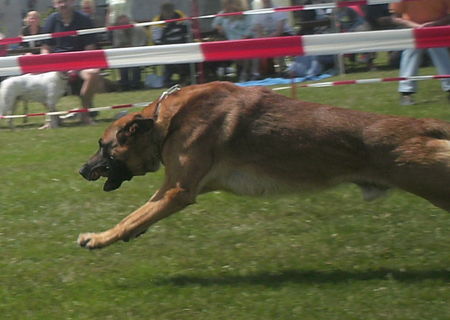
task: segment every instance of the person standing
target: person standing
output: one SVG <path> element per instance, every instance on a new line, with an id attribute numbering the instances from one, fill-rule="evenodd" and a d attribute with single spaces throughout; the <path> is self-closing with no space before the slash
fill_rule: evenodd
<path id="1" fill-rule="evenodd" d="M 221 16 L 215 17 L 212 23 L 212 27 L 218 31 L 221 35 L 225 36 L 227 40 L 236 40 L 252 38 L 252 32 L 251 17 L 248 15 L 234 15 L 230 16 Z M 241 12 L 247 9 L 247 8 L 243 6 L 241 0 L 222 0 L 222 4 L 223 10 L 218 13 L 223 14 L 235 12 Z M 248 80 L 251 70 L 251 60 L 237 60 L 236 64 L 239 76 L 239 81 L 243 82 Z"/>
<path id="2" fill-rule="evenodd" d="M 44 33 L 49 33 L 62 32 L 93 28 L 93 22 L 89 17 L 75 9 L 75 0 L 53 0 L 53 5 L 56 11 L 48 17 L 44 26 Z M 56 38 L 45 40 L 41 48 L 41 54 L 89 50 L 93 50 L 97 48 L 95 35 L 91 34 L 74 37 L 73 36 Z M 92 107 L 93 99 L 98 85 L 101 80 L 99 68 L 80 70 L 78 75 L 84 80 L 81 88 L 80 95 L 81 103 L 83 108 L 88 109 Z M 94 124 L 90 113 L 81 113 L 81 119 L 84 124 Z"/>
<path id="3" fill-rule="evenodd" d="M 82 0 L 80 4 L 80 8 L 83 13 L 88 16 L 94 21 L 95 21 L 96 8 L 95 4 L 93 0 Z"/>
<path id="4" fill-rule="evenodd" d="M 29 11 L 25 17 L 24 20 L 24 25 L 21 31 L 21 36 L 27 36 L 34 35 L 42 33 L 41 20 L 39 12 L 35 11 Z M 41 41 L 31 41 L 27 42 L 23 42 L 21 45 L 24 47 L 31 48 L 39 47 L 41 45 Z"/>
<path id="5" fill-rule="evenodd" d="M 450 24 L 450 0 L 417 0 L 390 4 L 390 9 L 393 14 L 393 22 L 398 25 L 408 28 L 423 28 L 437 26 L 441 26 Z M 400 64 L 400 77 L 409 77 L 417 75 L 421 60 L 425 50 L 428 52 L 434 65 L 437 69 L 439 74 L 450 74 L 450 58 L 448 48 L 431 48 L 427 49 L 407 49 L 403 51 Z M 400 101 L 400 105 L 414 105 L 414 101 L 412 95 L 417 92 L 417 85 L 416 81 L 407 80 L 400 81 L 398 89 L 401 96 Z M 441 80 L 442 89 L 447 92 L 449 101 L 450 101 L 450 79 Z"/>
<path id="6" fill-rule="evenodd" d="M 267 37 L 271 37 L 288 36 L 294 34 L 293 30 L 289 24 L 289 17 L 287 12 L 278 11 L 274 13 L 260 14 L 255 16 L 252 23 L 254 28 L 255 36 L 259 38 Z M 262 0 L 262 8 L 274 8 L 272 0 Z"/>
<path id="7" fill-rule="evenodd" d="M 115 25 L 117 22 L 117 18 L 122 15 L 126 15 L 132 19 L 133 18 L 132 11 L 133 4 L 132 0 L 106 0 L 106 4 L 108 5 L 107 9 L 106 18 L 106 25 Z"/>
<path id="8" fill-rule="evenodd" d="M 152 26 L 152 40 L 155 45 L 163 45 L 185 43 L 188 41 L 188 26 L 185 21 L 172 21 Z M 172 87 L 175 83 L 172 79 L 173 75 L 177 74 L 179 77 L 178 83 L 188 84 L 189 80 L 189 64 L 166 64 L 164 67 L 163 82 L 165 87 Z M 152 21 L 161 21 L 184 18 L 187 16 L 180 10 L 176 9 L 172 3 L 168 2 L 164 2 L 160 8 L 160 14 L 154 17 Z"/>
<path id="9" fill-rule="evenodd" d="M 95 27 L 101 27 L 105 26 L 105 21 L 106 17 L 98 14 L 97 11 L 97 6 L 95 0 L 82 0 L 80 3 L 80 11 L 86 15 L 90 17 L 93 22 Z M 100 36 L 103 34 L 99 34 Z"/>
<path id="10" fill-rule="evenodd" d="M 136 27 L 124 29 L 114 30 L 113 35 L 113 46 L 117 48 L 124 47 L 132 47 L 143 46 L 147 45 L 147 35 L 145 31 L 142 27 Z M 121 90 L 126 91 L 132 89 L 139 89 L 142 87 L 141 80 L 141 67 L 128 67 L 124 68 L 120 68 L 120 79 L 119 83 L 121 87 Z M 117 17 L 116 21 L 117 25 L 124 25 L 135 24 L 127 15 L 124 14 Z"/>
<path id="11" fill-rule="evenodd" d="M 253 28 L 254 37 L 257 38 L 273 37 L 290 36 L 294 34 L 293 30 L 289 23 L 289 16 L 287 12 L 279 11 L 273 13 L 261 14 L 255 15 L 252 22 Z M 286 69 L 285 57 L 277 57 L 274 59 L 277 64 L 279 69 L 279 74 L 282 76 Z M 262 0 L 261 3 L 262 8 L 266 9 L 275 7 L 272 0 Z M 258 73 L 254 66 L 253 74 Z"/>

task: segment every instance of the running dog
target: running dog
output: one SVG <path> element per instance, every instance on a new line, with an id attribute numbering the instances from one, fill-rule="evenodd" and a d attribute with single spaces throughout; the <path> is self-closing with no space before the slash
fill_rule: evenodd
<path id="1" fill-rule="evenodd" d="M 59 100 L 66 92 L 68 79 L 66 73 L 58 72 L 46 72 L 48 73 L 36 74 L 25 74 L 23 75 L 10 77 L 1 82 L 0 91 L 0 115 L 13 114 L 18 100 L 22 100 L 26 103 L 30 101 L 40 102 L 46 106 L 48 110 L 52 112 L 56 111 L 56 105 Z M 50 116 L 50 121 L 45 127 L 55 128 L 59 125 L 59 120 L 57 116 Z M 10 122 L 10 127 L 12 127 L 12 122 Z"/>
<path id="2" fill-rule="evenodd" d="M 171 89 L 142 111 L 129 114 L 111 124 L 99 141 L 99 150 L 80 170 L 81 176 L 90 181 L 105 177 L 104 191 L 110 191 L 119 188 L 123 182 L 135 176 L 157 171 L 161 164 L 165 165 L 166 180 L 149 201 L 112 228 L 104 232 L 80 234 L 78 244 L 89 249 L 102 248 L 120 240 L 127 241 L 140 235 L 156 222 L 194 203 L 197 195 L 215 190 L 223 190 L 246 195 L 265 195 L 321 189 L 343 183 L 355 183 L 360 187 L 367 201 L 384 194 L 387 189 L 396 187 L 426 199 L 438 207 L 450 212 L 450 123 L 433 119 L 417 119 L 397 116 L 381 115 L 295 100 L 260 87 L 242 88 L 227 82 L 214 82 L 177 89 Z"/>

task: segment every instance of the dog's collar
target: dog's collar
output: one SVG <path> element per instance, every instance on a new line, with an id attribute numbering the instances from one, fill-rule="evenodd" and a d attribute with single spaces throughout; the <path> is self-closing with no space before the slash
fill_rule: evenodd
<path id="1" fill-rule="evenodd" d="M 161 107 L 161 103 L 170 95 L 180 90 L 181 90 L 181 86 L 178 84 L 177 84 L 173 86 L 166 91 L 163 92 L 158 99 L 155 111 L 153 115 L 153 119 L 157 120 Z"/>

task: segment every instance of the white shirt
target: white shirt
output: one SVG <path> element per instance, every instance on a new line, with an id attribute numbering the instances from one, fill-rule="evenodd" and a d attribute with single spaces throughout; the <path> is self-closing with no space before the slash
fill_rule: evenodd
<path id="1" fill-rule="evenodd" d="M 132 0 L 106 0 L 106 4 L 108 4 L 108 8 L 109 12 L 108 21 L 109 25 L 112 25 L 116 23 L 116 19 L 121 15 L 126 15 L 130 18 L 132 19 Z"/>

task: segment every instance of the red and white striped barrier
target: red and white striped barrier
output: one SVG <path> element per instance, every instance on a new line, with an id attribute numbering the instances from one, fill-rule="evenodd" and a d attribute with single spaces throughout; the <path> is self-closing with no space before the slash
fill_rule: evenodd
<path id="1" fill-rule="evenodd" d="M 422 80 L 445 79 L 449 79 L 450 75 L 427 75 L 425 76 L 403 77 L 377 78 L 369 79 L 349 80 L 330 82 L 326 82 L 310 84 L 302 84 L 297 87 L 306 87 L 321 88 L 325 87 L 345 85 L 378 83 L 385 82 L 392 82 L 406 80 Z M 43 116 L 50 116 L 55 115 L 60 116 L 75 113 L 79 113 L 110 110 L 128 108 L 136 107 L 143 108 L 151 104 L 153 102 L 142 102 L 140 103 L 128 104 L 112 106 L 93 108 L 88 109 L 84 108 L 80 109 L 74 109 L 65 111 L 34 113 L 18 115 L 0 115 L 0 119 L 15 119 L 32 117 Z M 281 87 L 274 88 L 271 90 L 277 91 L 281 90 L 292 89 L 292 86 Z"/>
<path id="2" fill-rule="evenodd" d="M 88 109 L 84 108 L 79 109 L 75 109 L 64 111 L 34 113 L 18 115 L 0 115 L 0 119 L 15 119 L 32 117 L 43 116 L 59 116 L 76 113 L 83 113 L 88 112 L 101 111 L 119 109 L 127 108 L 138 107 L 142 108 L 148 106 L 152 102 L 141 102 L 143 103 L 128 104 L 112 106 L 92 108 Z"/>
<path id="3" fill-rule="evenodd" d="M 338 86 L 342 85 L 363 84 L 369 84 L 385 82 L 395 82 L 408 80 L 415 81 L 419 80 L 446 79 L 450 79 L 450 75 L 430 75 L 428 76 L 423 76 L 401 77 L 379 78 L 366 79 L 352 80 L 347 80 L 330 82 L 326 82 L 310 84 L 301 84 L 300 87 L 321 87 Z"/>
<path id="4" fill-rule="evenodd" d="M 305 5 L 280 7 L 276 8 L 269 8 L 250 10 L 238 12 L 215 14 L 193 17 L 188 17 L 173 19 L 158 21 L 146 22 L 124 25 L 103 27 L 64 32 L 40 34 L 28 36 L 22 36 L 0 39 L 0 45 L 9 45 L 23 42 L 40 41 L 48 39 L 71 36 L 92 34 L 137 27 L 144 27 L 174 22 L 207 19 L 223 16 L 248 15 L 266 14 L 268 13 L 297 11 L 306 10 L 329 9 L 333 9 L 337 7 L 343 7 L 357 5 L 367 5 L 393 3 L 393 2 L 416 1 L 414 0 L 361 0 L 357 1 L 337 1 L 337 3 L 329 3 Z"/>
<path id="5" fill-rule="evenodd" d="M 77 70 L 89 68 L 114 68 L 185 63 L 197 63 L 201 62 L 287 56 L 312 55 L 321 55 L 400 50 L 412 48 L 450 47 L 450 25 L 441 27 L 361 32 L 266 38 L 211 42 L 125 48 L 48 54 L 44 55 L 31 55 L 15 56 L 0 58 L 0 76 L 17 75 L 27 73 L 39 73 L 51 71 L 58 71 Z"/>
<path id="6" fill-rule="evenodd" d="M 376 78 L 366 79 L 351 80 L 347 80 L 328 82 L 324 82 L 309 84 L 298 84 L 297 87 L 306 87 L 321 88 L 326 87 L 346 85 L 363 84 L 369 84 L 387 82 L 395 82 L 409 80 L 413 81 L 430 80 L 435 80 L 450 79 L 450 75 L 427 75 L 425 76 L 399 77 Z M 291 89 L 291 86 L 281 87 L 271 89 L 273 90 L 280 90 Z"/>

